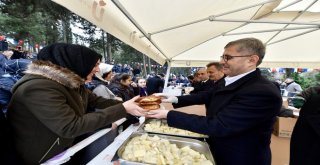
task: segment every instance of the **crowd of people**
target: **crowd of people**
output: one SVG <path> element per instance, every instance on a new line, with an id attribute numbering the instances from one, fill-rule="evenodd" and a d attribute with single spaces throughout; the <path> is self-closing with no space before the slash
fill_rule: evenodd
<path id="1" fill-rule="evenodd" d="M 60 153 L 74 144 L 78 137 L 89 134 L 106 127 L 117 129 L 120 125 L 125 128 L 132 124 L 138 124 L 140 115 L 154 118 L 167 119 L 169 126 L 209 135 L 208 143 L 218 165 L 249 164 L 271 165 L 270 141 L 274 123 L 282 105 L 282 99 L 280 89 L 282 84 L 274 83 L 262 76 L 258 67 L 262 62 L 265 55 L 265 46 L 260 40 L 253 38 L 245 38 L 229 42 L 225 47 L 220 62 L 212 62 L 201 68 L 193 75 L 187 76 L 171 76 L 169 85 L 185 84 L 194 88 L 189 95 L 181 96 L 171 96 L 163 93 L 165 75 L 161 73 L 148 75 L 148 77 L 140 77 L 140 71 L 132 69 L 129 65 L 114 65 L 101 62 L 101 56 L 95 51 L 84 46 L 70 44 L 58 43 L 47 46 L 40 50 L 35 60 L 18 59 L 10 59 L 13 53 L 7 49 L 2 51 L 0 55 L 1 69 L 1 93 L 0 98 L 3 117 L 7 119 L 9 129 L 8 136 L 7 150 L 12 145 L 14 158 L 7 151 L 5 160 L 19 164 L 39 164 Z M 319 114 L 319 110 L 309 110 L 317 104 L 319 99 L 319 87 L 304 91 L 290 78 L 284 82 L 288 91 L 294 90 L 303 101 L 301 119 L 298 120 L 293 136 L 291 153 L 295 158 L 291 158 L 291 164 L 298 164 L 305 161 L 297 151 L 305 148 L 300 143 L 303 138 L 314 142 L 320 135 L 316 128 L 318 118 L 310 119 L 309 115 Z M 164 96 L 162 102 L 172 103 L 174 108 L 198 104 L 204 104 L 206 108 L 206 116 L 199 116 L 176 111 L 164 110 L 155 110 L 150 113 L 138 106 L 134 101 L 141 96 L 154 95 Z M 316 160 L 317 154 L 303 153 L 304 157 Z M 4 84 L 11 84 L 5 88 L 7 92 L 2 92 Z M 308 137 L 301 137 L 301 133 L 310 133 Z M 10 95 L 8 100 L 4 98 L 5 94 Z M 302 127 L 309 127 L 304 131 Z"/>

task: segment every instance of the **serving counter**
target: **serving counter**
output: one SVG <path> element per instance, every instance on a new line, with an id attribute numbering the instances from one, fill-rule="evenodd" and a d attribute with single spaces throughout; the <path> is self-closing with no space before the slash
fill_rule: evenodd
<path id="1" fill-rule="evenodd" d="M 132 134 L 138 130 L 140 126 L 144 124 L 145 118 L 140 116 L 140 121 L 139 125 L 134 126 L 134 125 L 129 126 L 129 127 L 113 139 L 115 140 L 110 139 L 111 140 L 110 144 L 106 147 L 99 153 L 87 162 L 85 164 L 92 165 L 100 165 L 113 164 L 113 160 L 116 155 L 117 151 L 120 147 L 130 136 Z M 271 143 L 272 159 L 272 165 L 283 165 L 288 164 L 289 160 L 289 150 L 290 138 L 283 138 L 272 135 Z M 42 164 L 62 164 L 69 161 L 71 157 L 73 159 L 74 154 L 91 143 L 112 130 L 110 129 L 104 129 L 91 136 L 60 154 L 44 163 Z M 179 111 L 182 111 L 187 113 L 200 115 L 205 116 L 205 107 L 202 105 L 195 105 L 193 106 L 176 109 Z M 173 107 L 169 104 L 164 104 L 166 109 L 173 109 Z"/>

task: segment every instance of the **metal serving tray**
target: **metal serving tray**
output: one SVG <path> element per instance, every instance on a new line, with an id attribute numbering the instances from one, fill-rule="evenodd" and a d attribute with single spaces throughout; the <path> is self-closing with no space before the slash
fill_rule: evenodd
<path id="1" fill-rule="evenodd" d="M 204 155 L 206 158 L 207 159 L 211 161 L 213 165 L 215 165 L 215 162 L 209 147 L 207 143 L 197 140 L 188 138 L 184 138 L 180 137 L 170 136 L 155 134 L 151 134 L 140 132 L 135 132 L 121 145 L 117 152 L 118 156 L 119 156 L 119 160 L 122 165 L 145 165 L 145 163 L 135 162 L 130 161 L 123 159 L 122 154 L 124 151 L 127 144 L 132 138 L 146 134 L 149 136 L 154 137 L 152 136 L 157 136 L 162 139 L 166 139 L 172 144 L 176 144 L 178 148 L 182 148 L 186 146 L 188 146 L 192 149 Z"/>
<path id="2" fill-rule="evenodd" d="M 202 141 L 207 138 L 209 138 L 208 135 L 198 136 L 186 135 L 178 134 L 174 134 L 168 133 L 158 132 L 148 131 L 144 129 L 146 124 L 148 124 L 153 120 L 161 120 L 161 122 L 165 122 L 166 124 L 167 120 L 163 119 L 146 119 L 144 123 L 142 124 L 141 125 L 138 130 L 138 132 L 143 132 L 155 134 L 165 135 L 174 136 L 189 138 L 193 138 L 195 139 L 202 140 Z"/>

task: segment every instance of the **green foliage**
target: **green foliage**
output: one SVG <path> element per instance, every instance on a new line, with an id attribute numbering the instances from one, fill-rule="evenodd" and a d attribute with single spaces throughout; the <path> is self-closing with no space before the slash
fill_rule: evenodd
<path id="1" fill-rule="evenodd" d="M 49 0 L 1 0 L 0 7 L 1 12 L 0 27 L 0 33 L 16 40 L 23 40 L 27 41 L 31 45 L 38 43 L 44 45 L 50 44 L 56 42 L 63 42 L 72 43 L 72 35 L 70 26 L 70 22 L 71 12 L 65 8 Z"/>
<path id="2" fill-rule="evenodd" d="M 274 79 L 274 77 L 268 68 L 260 68 L 261 74 L 262 76 L 268 79 L 273 81 Z"/>
<path id="3" fill-rule="evenodd" d="M 301 85 L 302 89 L 304 89 L 314 86 L 320 85 L 319 81 L 320 79 L 320 72 L 301 73 L 294 72 L 296 73 L 292 73 L 291 76 L 293 77 L 294 81 Z"/>
<path id="4" fill-rule="evenodd" d="M 142 53 L 136 50 L 130 46 L 125 44 L 121 44 L 120 47 L 121 47 L 121 51 L 114 55 L 114 61 L 115 63 L 119 63 L 124 64 L 124 63 L 132 65 L 128 62 L 137 62 L 142 63 L 143 59 Z M 152 61 L 151 64 L 153 64 L 156 62 Z"/>

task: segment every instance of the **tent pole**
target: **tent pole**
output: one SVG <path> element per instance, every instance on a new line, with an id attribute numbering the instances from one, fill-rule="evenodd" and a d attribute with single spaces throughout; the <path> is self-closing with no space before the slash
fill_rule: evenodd
<path id="1" fill-rule="evenodd" d="M 151 42 L 155 48 L 162 53 L 162 55 L 166 57 L 168 60 L 168 57 L 166 55 L 156 43 L 151 39 L 151 35 L 144 30 L 130 14 L 125 8 L 119 1 L 120 0 L 111 0 L 114 4 L 127 18 L 144 36 L 145 38 L 146 36 L 147 40 L 149 40 L 150 44 Z"/>
<path id="2" fill-rule="evenodd" d="M 164 88 L 166 88 L 167 87 L 170 74 L 171 66 L 171 61 L 167 61 L 168 65 L 167 71 L 166 72 L 165 81 Z"/>
<path id="3" fill-rule="evenodd" d="M 154 35 L 160 33 L 172 30 L 186 26 L 201 22 L 209 20 L 208 19 L 208 17 L 206 17 L 204 18 L 190 22 L 183 24 L 167 28 L 157 31 L 148 33 L 151 35 Z M 263 2 L 248 6 L 240 8 L 230 11 L 229 11 L 222 13 L 214 15 L 215 17 L 219 17 L 230 14 L 241 11 L 252 8 L 254 7 L 263 5 L 269 3 L 275 2 L 275 0 L 270 0 Z"/>
<path id="4" fill-rule="evenodd" d="M 318 30 L 320 29 L 314 29 L 301 33 L 295 35 L 285 38 L 272 42 L 267 45 L 269 45 L 284 41 L 292 38 L 300 36 L 305 34 L 310 33 L 314 31 Z"/>
<path id="5" fill-rule="evenodd" d="M 252 20 L 236 19 L 218 19 L 214 17 L 212 17 L 210 16 L 209 20 L 215 22 L 237 22 L 254 23 L 262 23 L 279 24 L 302 25 L 314 25 L 319 26 L 320 24 L 320 23 L 303 22 L 299 22 L 283 21 L 276 21 L 260 20 Z"/>
<path id="6" fill-rule="evenodd" d="M 308 29 L 312 29 L 316 28 L 319 29 L 320 27 L 318 26 L 306 26 L 304 27 L 298 27 L 292 28 L 288 28 L 282 29 L 284 28 L 278 29 L 263 30 L 257 31 L 251 31 L 245 32 L 233 33 L 229 33 L 223 34 L 223 36 L 238 35 L 246 34 L 259 33 L 269 32 L 280 31 L 280 30 L 283 31 L 293 30 Z"/>
<path id="7" fill-rule="evenodd" d="M 289 4 L 287 4 L 287 5 L 282 7 L 282 8 L 277 9 L 275 12 L 278 12 L 282 10 L 295 4 L 303 0 L 297 0 Z"/>
<path id="8" fill-rule="evenodd" d="M 306 12 L 309 8 L 313 6 L 313 4 L 317 2 L 319 0 L 315 0 L 301 12 L 300 12 L 290 21 L 292 22 L 296 20 L 297 19 Z M 282 32 L 282 30 L 279 31 L 270 38 L 266 43 L 267 44 Z M 287 28 L 289 25 L 290 24 L 288 24 L 284 26 L 283 29 Z"/>

